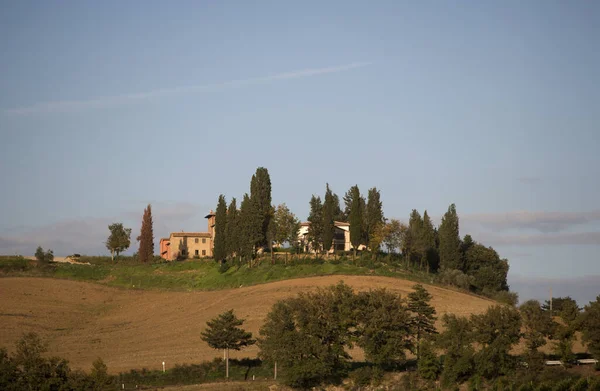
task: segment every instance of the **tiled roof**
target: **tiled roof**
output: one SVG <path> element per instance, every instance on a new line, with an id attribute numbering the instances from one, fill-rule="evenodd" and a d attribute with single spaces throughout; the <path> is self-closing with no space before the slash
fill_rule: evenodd
<path id="1" fill-rule="evenodd" d="M 334 221 L 334 225 L 339 227 L 344 226 L 348 226 L 351 225 L 347 222 L 344 222 Z M 310 226 L 310 222 L 304 222 L 300 223 L 300 226 L 305 226 L 303 227 Z"/>
<path id="2" fill-rule="evenodd" d="M 210 238 L 211 236 L 209 232 L 175 232 L 171 233 L 172 238 L 173 237 L 205 237 Z"/>

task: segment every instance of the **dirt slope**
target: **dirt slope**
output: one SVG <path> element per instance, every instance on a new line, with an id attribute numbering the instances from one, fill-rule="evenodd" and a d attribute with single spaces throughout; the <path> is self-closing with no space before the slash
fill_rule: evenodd
<path id="1" fill-rule="evenodd" d="M 273 303 L 280 299 L 295 295 L 299 292 L 331 285 L 343 280 L 357 290 L 386 287 L 404 296 L 411 291 L 412 282 L 393 278 L 357 276 L 327 276 L 283 281 L 250 287 L 210 292 L 162 292 L 118 289 L 90 283 L 38 278 L 0 278 L 0 345 L 12 349 L 16 340 L 25 332 L 35 331 L 49 341 L 51 353 L 68 359 L 73 367 L 89 370 L 94 359 L 101 356 L 112 373 L 136 368 L 159 369 L 163 360 L 168 367 L 178 363 L 189 363 L 212 359 L 222 354 L 210 348 L 200 340 L 200 331 L 204 328 L 206 321 L 226 310 L 233 308 L 238 316 L 246 319 L 245 327 L 256 334 Z M 433 303 L 440 316 L 447 312 L 463 315 L 484 312 L 493 302 L 488 300 L 433 286 L 425 286 L 433 296 Z M 241 352 L 238 356 L 254 356 L 257 351 L 256 346 Z"/>

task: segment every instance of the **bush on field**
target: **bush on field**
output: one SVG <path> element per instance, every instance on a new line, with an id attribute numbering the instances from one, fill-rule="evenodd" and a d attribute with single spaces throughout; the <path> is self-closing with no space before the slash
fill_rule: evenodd
<path id="1" fill-rule="evenodd" d="M 451 285 L 462 289 L 469 290 L 472 285 L 473 285 L 474 279 L 473 277 L 466 274 L 459 270 L 453 269 L 442 270 L 438 276 L 438 279 L 442 284 Z"/>

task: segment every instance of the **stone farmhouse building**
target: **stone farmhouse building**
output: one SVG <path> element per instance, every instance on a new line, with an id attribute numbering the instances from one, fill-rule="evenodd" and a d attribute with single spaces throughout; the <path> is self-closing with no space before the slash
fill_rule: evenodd
<path id="1" fill-rule="evenodd" d="M 334 235 L 332 247 L 328 251 L 328 253 L 332 253 L 335 251 L 349 251 L 353 249 L 350 240 L 350 223 L 344 222 L 334 221 Z M 307 239 L 310 222 L 304 222 L 300 224 L 298 239 L 302 246 L 305 252 L 309 252 L 314 253 L 314 251 L 311 247 Z"/>
<path id="2" fill-rule="evenodd" d="M 212 210 L 205 217 L 208 223 L 208 232 L 172 232 L 169 237 L 160 239 L 160 255 L 163 259 L 171 261 L 180 258 L 198 258 L 213 257 L 214 234 L 215 215 Z"/>

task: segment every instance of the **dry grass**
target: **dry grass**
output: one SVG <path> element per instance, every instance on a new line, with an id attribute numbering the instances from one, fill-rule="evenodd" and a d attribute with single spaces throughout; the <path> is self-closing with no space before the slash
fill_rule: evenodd
<path id="1" fill-rule="evenodd" d="M 243 288 L 204 292 L 165 292 L 129 290 L 109 287 L 91 283 L 39 278 L 0 278 L 0 319 L 2 326 L 0 345 L 11 349 L 23 332 L 35 331 L 49 341 L 50 353 L 67 358 L 73 367 L 89 370 L 94 359 L 101 356 L 112 373 L 138 368 L 159 369 L 163 360 L 168 367 L 180 363 L 195 363 L 217 357 L 222 353 L 211 349 L 200 339 L 200 332 L 205 326 L 206 321 L 231 308 L 241 317 L 246 319 L 245 327 L 256 334 L 273 304 L 278 300 L 295 295 L 299 292 L 327 286 L 343 280 L 357 290 L 384 288 L 397 292 L 404 296 L 410 292 L 414 282 L 394 278 L 357 276 L 326 276 L 282 281 Z M 433 303 L 440 316 L 446 312 L 464 316 L 485 311 L 494 301 L 434 286 L 425 286 L 433 296 Z M 256 356 L 257 348 L 253 347 L 232 356 L 237 357 Z"/>

